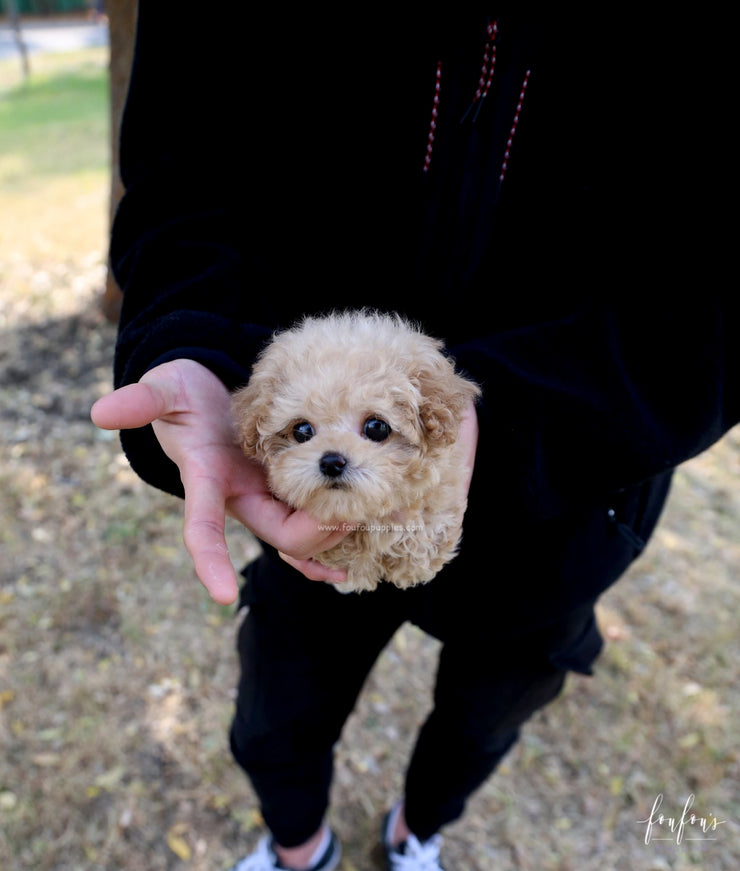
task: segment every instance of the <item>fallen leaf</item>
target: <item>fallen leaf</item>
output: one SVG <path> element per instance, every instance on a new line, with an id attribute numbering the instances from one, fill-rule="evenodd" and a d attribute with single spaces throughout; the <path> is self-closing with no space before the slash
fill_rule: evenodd
<path id="1" fill-rule="evenodd" d="M 682 737 L 677 744 L 683 749 L 691 749 L 697 746 L 701 741 L 701 735 L 695 731 Z"/>
<path id="2" fill-rule="evenodd" d="M 41 753 L 33 755 L 31 758 L 33 764 L 40 767 L 54 767 L 60 764 L 61 760 L 60 754 L 48 752 L 50 753 Z"/>
<path id="3" fill-rule="evenodd" d="M 8 791 L 0 792 L 0 809 L 7 811 L 13 810 L 18 805 L 18 797 L 12 792 Z"/>
<path id="4" fill-rule="evenodd" d="M 167 834 L 166 839 L 167 844 L 170 850 L 183 861 L 188 862 L 192 857 L 192 852 L 190 847 L 182 836 L 187 830 L 187 825 L 184 823 L 177 823 L 171 828 Z"/>
<path id="5" fill-rule="evenodd" d="M 103 789 L 109 792 L 113 791 L 113 790 L 120 781 L 126 772 L 125 766 L 117 766 L 102 774 L 95 779 L 95 786 Z"/>

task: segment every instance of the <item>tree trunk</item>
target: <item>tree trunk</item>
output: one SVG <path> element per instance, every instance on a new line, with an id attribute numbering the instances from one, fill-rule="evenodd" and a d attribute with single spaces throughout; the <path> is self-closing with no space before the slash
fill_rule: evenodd
<path id="1" fill-rule="evenodd" d="M 111 178 L 109 220 L 110 225 L 123 192 L 119 171 L 119 142 L 121 121 L 127 93 L 135 43 L 136 11 L 136 0 L 107 0 L 106 11 L 109 25 L 110 55 L 109 71 L 110 75 L 110 130 L 111 152 Z M 108 320 L 116 322 L 120 314 L 121 294 L 109 267 L 107 272 L 106 285 L 102 301 L 103 313 Z"/>
<path id="2" fill-rule="evenodd" d="M 28 79 L 30 75 L 30 66 L 27 48 L 24 41 L 21 29 L 19 12 L 17 0 L 8 0 L 8 12 L 10 24 L 14 34 L 14 38 L 21 57 L 21 61 L 22 71 L 24 79 Z"/>

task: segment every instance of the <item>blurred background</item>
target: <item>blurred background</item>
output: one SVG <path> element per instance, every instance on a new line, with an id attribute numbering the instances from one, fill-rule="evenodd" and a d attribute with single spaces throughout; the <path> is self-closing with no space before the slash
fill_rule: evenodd
<path id="1" fill-rule="evenodd" d="M 230 758 L 226 739 L 236 678 L 233 646 L 239 615 L 212 603 L 197 583 L 181 543 L 181 504 L 145 486 L 129 471 L 114 434 L 100 432 L 88 421 L 91 403 L 109 389 L 119 294 L 106 268 L 110 216 L 121 193 L 115 169 L 118 122 L 130 64 L 135 18 L 134 0 L 3 0 L 0 4 L 0 868 L 9 871 L 142 871 L 224 869 L 254 842 L 262 824 L 252 795 Z M 445 856 L 454 871 L 687 871 L 735 871 L 740 865 L 740 534 L 740 431 L 678 472 L 668 509 L 646 553 L 604 600 L 598 616 L 608 644 L 594 678 L 572 678 L 563 696 L 534 720 L 496 777 L 476 796 L 465 819 L 448 832 Z M 394 639 L 370 679 L 338 750 L 332 821 L 346 846 L 341 871 L 373 871 L 379 817 L 401 788 L 404 764 L 415 730 L 427 712 L 437 645 L 407 626 Z M 646 821 L 659 795 L 664 815 L 679 817 L 691 795 L 695 815 L 720 822 L 713 831 L 646 842 Z M 229 526 L 230 547 L 238 567 L 254 553 L 255 543 L 245 531 Z M 183 14 L 226 14 L 229 8 L 183 3 Z"/>

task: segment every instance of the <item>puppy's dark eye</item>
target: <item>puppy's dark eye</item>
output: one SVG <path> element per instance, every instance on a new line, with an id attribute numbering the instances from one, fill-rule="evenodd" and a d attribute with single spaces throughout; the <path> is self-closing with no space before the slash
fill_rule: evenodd
<path id="1" fill-rule="evenodd" d="M 373 417 L 369 417 L 365 422 L 363 426 L 363 434 L 369 439 L 375 442 L 381 442 L 387 439 L 391 433 L 391 428 L 388 423 L 381 419 Z"/>
<path id="2" fill-rule="evenodd" d="M 310 440 L 314 436 L 315 432 L 313 426 L 307 421 L 302 421 L 295 424 L 293 428 L 293 435 L 296 441 L 300 443 L 304 443 Z"/>

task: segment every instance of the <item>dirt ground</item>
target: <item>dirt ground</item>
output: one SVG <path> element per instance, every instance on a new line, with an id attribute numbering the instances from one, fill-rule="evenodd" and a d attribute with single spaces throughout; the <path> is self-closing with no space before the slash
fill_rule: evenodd
<path id="1" fill-rule="evenodd" d="M 97 313 L 104 268 L 95 256 L 46 268 L 15 263 L 12 283 L 0 293 L 0 867 L 9 871 L 221 871 L 252 845 L 262 830 L 253 795 L 230 759 L 226 739 L 236 677 L 233 645 L 239 619 L 232 610 L 212 604 L 195 580 L 180 539 L 181 504 L 141 484 L 122 458 L 116 436 L 97 431 L 88 420 L 89 405 L 109 387 L 115 329 Z M 608 643 L 594 678 L 573 678 L 560 699 L 534 719 L 500 770 L 472 801 L 466 818 L 447 831 L 444 854 L 449 871 L 736 871 L 740 866 L 740 640 L 740 431 L 736 430 L 712 450 L 681 468 L 662 524 L 644 556 L 604 600 L 599 617 Z M 399 790 L 414 732 L 427 711 L 436 644 L 409 627 L 398 633 L 372 676 L 339 746 L 331 821 L 345 844 L 342 871 L 376 871 L 373 855 L 380 815 Z M 230 526 L 230 545 L 237 564 L 255 551 L 249 535 Z M 654 808 L 665 817 L 663 825 L 647 826 Z"/>

